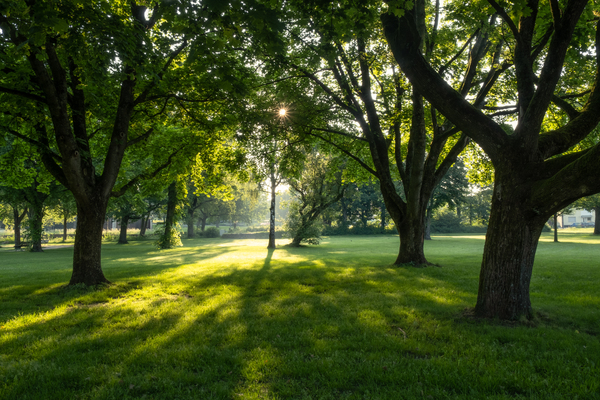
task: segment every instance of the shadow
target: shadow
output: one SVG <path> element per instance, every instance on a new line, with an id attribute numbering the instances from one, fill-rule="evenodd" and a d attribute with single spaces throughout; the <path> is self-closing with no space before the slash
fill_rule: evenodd
<path id="1" fill-rule="evenodd" d="M 123 275 L 123 286 L 96 292 L 71 293 L 61 300 L 59 290 L 37 295 L 31 288 L 29 302 L 37 296 L 54 301 L 54 309 L 27 311 L 2 323 L 0 368 L 6 378 L 0 377 L 0 398 L 225 398 L 321 398 L 325 399 L 366 398 L 386 399 L 409 398 L 466 398 L 470 387 L 478 389 L 477 397 L 543 396 L 547 381 L 561 385 L 561 366 L 537 347 L 541 333 L 548 334 L 544 341 L 562 340 L 563 331 L 554 334 L 536 329 L 507 328 L 457 320 L 463 309 L 475 303 L 477 264 L 461 268 L 394 268 L 372 254 L 384 251 L 393 256 L 396 247 L 359 250 L 354 241 L 312 249 L 270 249 L 248 261 L 235 261 L 207 271 L 202 264 L 233 250 L 234 244 L 219 242 L 226 252 L 211 247 L 197 252 L 185 248 L 166 254 L 147 250 L 143 268 L 120 253 L 108 254 L 116 274 L 118 265 L 132 263 Z M 584 370 L 588 358 L 598 365 L 600 354 L 592 349 L 584 354 L 567 346 L 556 346 L 569 360 L 569 370 Z M 574 387 L 583 388 L 588 375 L 567 373 Z M 551 386 L 554 393 L 568 393 L 566 386 Z M 594 394 L 582 388 L 581 396 Z M 149 279 L 162 271 L 160 279 Z M 167 263 L 162 270 L 155 263 Z"/>

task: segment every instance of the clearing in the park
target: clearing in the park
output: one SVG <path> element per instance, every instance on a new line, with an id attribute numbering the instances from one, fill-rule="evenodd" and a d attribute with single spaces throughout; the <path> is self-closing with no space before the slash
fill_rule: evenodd
<path id="1" fill-rule="evenodd" d="M 96 288 L 66 287 L 71 271 L 73 248 L 50 249 L 42 253 L 17 252 L 5 247 L 0 250 L 0 399 L 482 399 L 487 398 L 600 399 L 600 262 L 600 238 L 587 234 L 564 233 L 556 244 L 549 234 L 543 234 L 536 258 L 531 288 L 535 319 L 512 323 L 471 318 L 470 310 L 475 304 L 484 235 L 441 235 L 426 243 L 427 258 L 441 267 L 414 268 L 393 266 L 399 237 L 390 235 L 331 237 L 316 247 L 266 249 L 266 240 L 184 239 L 184 247 L 160 251 L 154 249 L 151 241 L 138 241 L 122 247 L 111 243 L 103 245 L 103 270 L 112 284 Z"/>

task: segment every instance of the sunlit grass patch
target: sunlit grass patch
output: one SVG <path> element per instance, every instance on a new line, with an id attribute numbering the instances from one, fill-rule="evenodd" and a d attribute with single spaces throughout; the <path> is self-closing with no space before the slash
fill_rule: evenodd
<path id="1" fill-rule="evenodd" d="M 133 246 L 104 245 L 103 267 L 112 284 L 100 288 L 64 287 L 69 278 L 71 249 L 50 250 L 40 255 L 22 252 L 0 254 L 0 398 L 14 399 L 197 398 L 295 399 L 300 398 L 347 399 L 450 398 L 600 398 L 598 378 L 600 374 L 599 265 L 586 261 L 600 256 L 600 240 L 589 235 L 556 244 L 543 240 L 540 245 L 532 285 L 532 302 L 538 314 L 533 323 L 505 325 L 496 321 L 476 321 L 462 315 L 475 302 L 484 236 L 443 235 L 426 244 L 427 259 L 443 267 L 416 268 L 391 266 L 398 248 L 397 236 L 326 238 L 320 247 L 266 249 L 266 240 L 185 239 L 183 248 L 158 252 L 149 242 L 138 242 Z"/>

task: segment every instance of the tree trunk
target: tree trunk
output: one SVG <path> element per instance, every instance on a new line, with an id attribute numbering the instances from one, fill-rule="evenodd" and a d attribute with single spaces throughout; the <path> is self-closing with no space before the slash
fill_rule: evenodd
<path id="1" fill-rule="evenodd" d="M 395 221 L 400 237 L 400 247 L 399 254 L 395 262 L 396 265 L 406 264 L 410 264 L 414 266 L 424 266 L 429 264 L 425 257 L 423 248 L 424 244 L 425 229 L 424 218 L 423 216 L 408 215 L 399 223 Z"/>
<path id="2" fill-rule="evenodd" d="M 558 225 L 557 227 L 558 218 L 557 213 L 554 213 L 553 218 L 554 236 L 554 242 L 558 242 L 558 235 L 557 231 Z"/>
<path id="3" fill-rule="evenodd" d="M 127 228 L 129 221 L 129 216 L 124 216 L 121 218 L 120 225 L 120 232 L 119 239 L 117 243 L 120 244 L 128 244 L 127 237 Z"/>
<path id="4" fill-rule="evenodd" d="M 67 240 L 67 224 L 68 216 L 65 210 L 63 218 L 63 242 L 66 242 Z"/>
<path id="5" fill-rule="evenodd" d="M 172 248 L 170 240 L 172 236 L 173 227 L 175 222 L 175 213 L 177 200 L 176 183 L 174 182 L 168 187 L 168 192 L 167 211 L 165 219 L 165 227 L 164 234 L 166 239 L 162 248 Z"/>
<path id="6" fill-rule="evenodd" d="M 347 205 L 344 197 L 341 199 L 342 219 L 342 225 L 345 229 L 348 225 L 348 218 Z"/>
<path id="7" fill-rule="evenodd" d="M 381 218 L 381 224 L 380 224 L 382 231 L 385 230 L 386 224 L 386 211 L 385 204 L 383 201 L 380 206 Z"/>
<path id="8" fill-rule="evenodd" d="M 146 235 L 147 224 L 148 222 L 149 216 L 147 217 L 146 215 L 142 215 L 140 229 L 140 236 L 142 237 Z"/>
<path id="9" fill-rule="evenodd" d="M 194 210 L 190 208 L 188 208 L 187 225 L 187 238 L 193 238 L 195 237 L 194 226 Z"/>
<path id="10" fill-rule="evenodd" d="M 35 201 L 30 201 L 29 226 L 29 232 L 30 238 L 31 252 L 41 252 L 43 251 L 41 243 L 43 230 L 43 203 Z"/>
<path id="11" fill-rule="evenodd" d="M 429 211 L 428 210 L 425 222 L 425 227 L 424 240 L 432 240 L 431 237 L 431 216 Z"/>
<path id="12" fill-rule="evenodd" d="M 202 217 L 200 218 L 201 226 L 201 231 L 204 232 L 205 230 L 207 219 L 209 217 Z"/>
<path id="13" fill-rule="evenodd" d="M 301 235 L 295 235 L 291 243 L 290 242 L 290 246 L 295 247 L 299 247 L 303 238 L 302 239 Z"/>
<path id="14" fill-rule="evenodd" d="M 594 207 L 595 219 L 594 230 L 593 234 L 596 235 L 600 235 L 600 221 L 599 223 L 600 217 L 600 207 Z"/>
<path id="15" fill-rule="evenodd" d="M 532 314 L 529 289 L 536 249 L 544 225 L 548 218 L 539 215 L 535 216 L 528 208 L 524 200 L 528 194 L 518 193 L 519 188 L 527 185 L 502 184 L 503 180 L 497 174 L 479 281 L 478 297 L 475 312 L 479 317 L 507 319 L 515 320 L 523 316 L 530 318 Z"/>
<path id="16" fill-rule="evenodd" d="M 21 223 L 27 213 L 28 209 L 25 209 L 21 215 L 19 215 L 18 208 L 13 208 L 14 227 L 15 245 L 15 246 L 19 246 L 21 243 Z"/>
<path id="17" fill-rule="evenodd" d="M 101 266 L 101 255 L 102 233 L 106 212 L 107 200 L 100 199 L 96 201 L 91 201 L 83 206 L 77 203 L 77 224 L 74 248 L 73 267 L 73 272 L 70 280 L 69 285 L 73 285 L 82 283 L 89 286 L 105 283 L 110 283 L 104 276 Z"/>
<path id="18" fill-rule="evenodd" d="M 269 239 L 267 249 L 276 249 L 275 236 L 275 218 L 276 196 L 276 182 L 274 172 L 271 172 L 270 182 L 271 184 L 271 197 L 270 208 L 269 231 Z"/>

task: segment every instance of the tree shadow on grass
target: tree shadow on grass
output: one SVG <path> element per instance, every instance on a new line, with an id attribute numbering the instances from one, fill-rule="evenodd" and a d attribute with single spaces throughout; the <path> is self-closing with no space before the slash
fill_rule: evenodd
<path id="1" fill-rule="evenodd" d="M 397 399 L 400 394 L 407 398 L 466 397 L 471 387 L 478 387 L 480 397 L 495 396 L 536 395 L 544 379 L 551 378 L 556 371 L 522 368 L 528 379 L 514 378 L 515 362 L 527 349 L 515 340 L 495 347 L 488 337 L 480 337 L 481 324 L 456 324 L 454 318 L 475 295 L 441 278 L 437 269 L 417 269 L 349 264 L 332 259 L 319 260 L 292 254 L 298 258 L 294 262 L 278 258 L 282 250 L 268 250 L 264 259 L 250 268 L 229 267 L 224 270 L 187 277 L 175 293 L 165 289 L 146 297 L 132 290 L 108 304 L 74 304 L 48 316 L 33 314 L 22 318 L 22 326 L 3 331 L 2 348 L 12 350 L 0 359 L 1 376 L 0 397 L 13 398 L 217 398 L 358 398 Z M 567 393 L 568 389 L 557 387 L 555 393 Z M 499 367 L 505 364 L 511 366 L 505 371 Z M 572 377 L 581 384 L 585 378 Z"/>
<path id="2" fill-rule="evenodd" d="M 22 314 L 46 312 L 64 305 L 105 303 L 114 298 L 127 296 L 130 291 L 139 289 L 141 285 L 170 269 L 175 269 L 184 264 L 201 263 L 229 252 L 233 246 L 208 247 L 204 246 L 168 251 L 159 251 L 149 246 L 133 246 L 126 250 L 110 244 L 103 247 L 103 271 L 113 284 L 92 288 L 78 287 L 68 287 L 67 283 L 71 275 L 72 249 L 63 249 L 55 250 L 53 263 L 39 261 L 39 257 L 47 257 L 47 254 L 29 253 L 28 257 L 13 259 L 4 263 L 2 270 L 3 275 L 10 274 L 10 279 L 4 279 L 0 288 L 0 321 L 5 321 Z"/>

